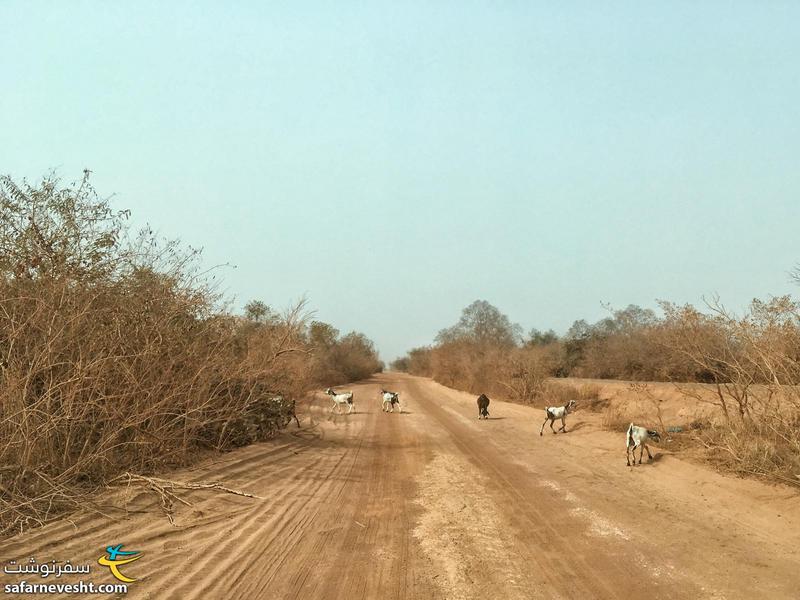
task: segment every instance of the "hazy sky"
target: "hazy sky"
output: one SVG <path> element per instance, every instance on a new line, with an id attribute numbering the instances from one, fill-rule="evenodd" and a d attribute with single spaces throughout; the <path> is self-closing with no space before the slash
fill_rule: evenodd
<path id="1" fill-rule="evenodd" d="M 566 329 L 577 317 L 593 321 L 607 315 L 602 304 L 654 306 L 657 298 L 694 303 L 717 292 L 730 307 L 742 308 L 750 298 L 797 291 L 786 274 L 800 258 L 800 2 L 385 2 L 276 3 L 12 2 L 1 2 L 0 173 L 37 179 L 54 167 L 68 181 L 90 167 L 96 189 L 166 235 L 204 248 L 207 265 L 229 262 L 238 267 L 221 272 L 238 306 L 255 297 L 280 308 L 305 294 L 321 318 L 344 330 L 359 329 L 375 340 L 385 360 L 428 341 L 474 299 L 488 299 L 524 327 Z"/>

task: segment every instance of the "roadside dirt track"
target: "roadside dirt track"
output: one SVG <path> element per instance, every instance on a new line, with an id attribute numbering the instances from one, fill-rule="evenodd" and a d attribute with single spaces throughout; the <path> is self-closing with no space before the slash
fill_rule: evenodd
<path id="1" fill-rule="evenodd" d="M 193 469 L 167 475 L 178 480 L 216 481 L 260 496 L 254 499 L 210 492 L 186 493 L 193 506 L 177 508 L 175 526 L 168 524 L 152 495 L 138 492 L 128 501 L 129 514 L 109 511 L 109 518 L 81 514 L 0 543 L 0 560 L 63 560 L 94 565 L 90 579 L 102 584 L 114 581 L 95 564 L 105 546 L 120 543 L 145 555 L 126 570 L 137 579 L 125 597 L 163 599 L 279 599 L 643 598 L 800 598 L 800 496 L 787 489 L 723 476 L 671 456 L 666 446 L 657 449 L 654 464 L 626 468 L 624 460 L 624 435 L 600 431 L 597 415 L 579 411 L 568 418 L 568 434 L 538 436 L 542 410 L 492 400 L 489 421 L 478 421 L 474 397 L 420 378 L 390 373 L 354 386 L 357 413 L 332 416 L 324 399 L 301 418 L 304 427 L 298 432 L 293 425 L 275 441 L 238 450 Z M 381 413 L 379 387 L 400 392 L 406 413 Z M 20 580 L 3 574 L 3 584 Z"/>

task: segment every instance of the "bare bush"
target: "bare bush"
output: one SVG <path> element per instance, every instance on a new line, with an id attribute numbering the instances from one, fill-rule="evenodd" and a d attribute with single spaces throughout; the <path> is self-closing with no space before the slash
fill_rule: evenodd
<path id="1" fill-rule="evenodd" d="M 313 356 L 311 368 L 311 377 L 315 385 L 329 387 L 365 378 L 384 369 L 372 341 L 360 333 L 352 332 L 342 336 L 336 328 L 324 322 L 313 321 L 308 329 L 309 344 L 313 350 Z"/>
<path id="2" fill-rule="evenodd" d="M 728 465 L 739 472 L 759 475 L 800 485 L 800 340 L 800 306 L 788 297 L 778 297 L 765 302 L 755 299 L 743 317 L 734 316 L 716 301 L 710 304 L 710 314 L 704 314 L 691 307 L 664 306 L 669 335 L 666 339 L 673 350 L 692 362 L 712 381 L 717 394 L 709 398 L 690 386 L 681 386 L 685 394 L 700 401 L 711 402 L 720 409 L 723 421 L 703 431 L 702 439 L 705 445 L 716 453 L 722 453 L 728 457 Z"/>
<path id="3" fill-rule="evenodd" d="M 82 504 L 89 494 L 124 472 L 146 473 L 196 460 L 200 448 L 223 450 L 269 437 L 286 422 L 289 402 L 301 398 L 314 379 L 306 312 L 302 303 L 280 316 L 258 304 L 249 305 L 246 318 L 227 315 L 196 266 L 197 253 L 172 242 L 159 242 L 149 230 L 131 238 L 125 222 L 128 213 L 115 211 L 91 189 L 86 173 L 81 182 L 63 188 L 51 177 L 37 186 L 0 179 L 0 486 L 0 531 L 11 531 L 46 522 L 62 512 Z M 375 364 L 347 371 L 344 377 L 357 376 Z M 364 338 L 352 339 L 349 346 L 369 346 Z"/>
<path id="4" fill-rule="evenodd" d="M 593 325 L 579 319 L 561 340 L 552 333 L 532 330 L 527 340 L 520 340 L 517 329 L 506 316 L 484 301 L 469 305 L 456 325 L 441 331 L 434 346 L 414 349 L 402 364 L 409 372 L 432 377 L 443 384 L 475 393 L 489 393 L 524 402 L 564 403 L 577 396 L 592 410 L 602 410 L 605 427 L 617 429 L 635 420 L 652 423 L 665 432 L 661 400 L 646 383 L 631 383 L 631 391 L 647 410 L 637 415 L 625 414 L 600 396 L 599 388 L 579 389 L 549 378 L 564 375 L 646 381 L 673 381 L 688 398 L 717 407 L 723 422 L 708 422 L 695 430 L 706 446 L 722 452 L 735 470 L 800 485 L 800 307 L 787 295 L 765 301 L 754 300 L 744 317 L 733 316 L 717 301 L 709 303 L 707 313 L 690 306 L 679 307 L 662 301 L 663 318 L 634 304 Z"/>
<path id="5" fill-rule="evenodd" d="M 547 396 L 547 379 L 552 376 L 561 359 L 561 350 L 553 332 L 539 332 L 533 329 L 527 342 L 522 341 L 519 328 L 495 307 L 484 301 L 476 301 L 464 309 L 457 324 L 439 332 L 435 346 L 417 348 L 410 351 L 407 356 L 394 362 L 393 367 L 418 375 L 431 377 L 442 384 L 476 393 L 496 394 L 521 402 L 533 402 Z"/>
<path id="6" fill-rule="evenodd" d="M 620 406 L 610 405 L 603 410 L 602 417 L 602 424 L 605 429 L 618 432 L 624 432 L 633 420 L 638 420 L 626 409 Z"/>
<path id="7" fill-rule="evenodd" d="M 662 409 L 663 399 L 656 396 L 653 392 L 650 386 L 646 383 L 637 382 L 630 384 L 630 388 L 633 393 L 639 400 L 647 403 L 655 414 L 659 425 L 659 432 L 666 435 L 667 429 L 663 420 L 663 413 Z"/>

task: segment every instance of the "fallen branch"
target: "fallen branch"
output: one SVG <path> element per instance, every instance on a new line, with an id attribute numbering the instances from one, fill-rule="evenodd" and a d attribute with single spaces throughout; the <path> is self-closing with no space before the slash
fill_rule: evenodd
<path id="1" fill-rule="evenodd" d="M 250 498 L 260 498 L 252 494 L 226 487 L 219 482 L 181 482 L 154 477 L 150 477 L 126 472 L 109 481 L 109 485 L 125 485 L 129 486 L 135 483 L 141 484 L 155 493 L 159 496 L 162 508 L 170 523 L 175 526 L 173 514 L 174 510 L 174 502 L 177 501 L 187 506 L 193 506 L 190 502 L 177 495 L 174 490 L 216 490 L 227 493 Z"/>

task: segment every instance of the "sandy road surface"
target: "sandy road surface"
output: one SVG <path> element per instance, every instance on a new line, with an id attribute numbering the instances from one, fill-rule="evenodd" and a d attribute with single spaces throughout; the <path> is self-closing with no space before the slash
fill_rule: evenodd
<path id="1" fill-rule="evenodd" d="M 478 421 L 473 397 L 422 379 L 393 373 L 354 386 L 357 413 L 330 417 L 321 404 L 304 419 L 301 432 L 282 434 L 277 440 L 238 450 L 197 468 L 169 475 L 176 479 L 217 480 L 260 496 L 255 499 L 197 491 L 185 496 L 194 506 L 178 508 L 175 526 L 170 525 L 147 494 L 132 497 L 127 516 L 116 512 L 108 518 L 80 515 L 0 543 L 0 561 L 68 559 L 93 565 L 106 545 L 120 543 L 145 555 L 126 572 L 139 580 L 131 585 L 127 598 L 223 599 L 296 598 L 390 599 L 395 598 L 800 598 L 800 498 L 788 490 L 725 477 L 675 458 L 662 448 L 654 464 L 629 469 L 625 466 L 623 437 L 598 430 L 596 415 L 579 411 L 568 419 L 569 434 L 538 436 L 541 410 L 493 401 L 490 421 Z M 377 392 L 380 386 L 401 392 L 407 413 L 382 414 Z M 109 575 L 96 565 L 87 580 L 110 583 Z M 17 576 L 2 575 L 4 585 L 20 580 Z"/>

